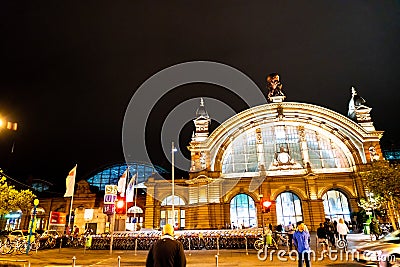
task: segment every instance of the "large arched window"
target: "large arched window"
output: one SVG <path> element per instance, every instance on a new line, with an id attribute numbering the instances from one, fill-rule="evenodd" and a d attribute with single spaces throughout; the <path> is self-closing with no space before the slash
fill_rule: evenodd
<path id="1" fill-rule="evenodd" d="M 285 226 L 290 224 L 294 224 L 299 221 L 303 220 L 301 204 L 301 201 L 298 196 L 291 192 L 284 192 L 280 193 L 276 199 L 276 208 L 277 220 L 277 224 L 281 224 Z"/>
<path id="2" fill-rule="evenodd" d="M 252 227 L 257 226 L 256 213 L 256 209 L 255 204 L 253 199 L 246 194 L 238 194 L 231 200 L 230 207 L 230 215 L 232 227 L 242 228 L 243 227 Z"/>
<path id="3" fill-rule="evenodd" d="M 339 218 L 343 218 L 346 222 L 351 220 L 350 216 L 350 212 L 348 198 L 341 192 L 337 190 L 328 190 L 322 197 L 323 203 L 324 205 L 325 217 L 330 218 L 332 222 L 333 221 L 336 220 L 337 222 Z"/>
<path id="4" fill-rule="evenodd" d="M 308 155 L 308 159 L 313 169 L 344 169 L 349 168 L 350 164 L 342 147 L 336 139 L 332 139 L 332 136 L 327 135 L 314 129 L 307 129 L 308 126 L 267 124 L 259 127 L 261 134 L 260 139 L 256 141 L 256 133 L 257 129 L 251 128 L 240 134 L 228 145 L 222 157 L 222 174 L 241 173 L 250 173 L 259 171 L 258 166 L 264 165 L 267 170 L 273 170 L 276 165 L 276 157 L 281 150 L 290 155 L 291 164 L 297 168 L 304 168 L 303 158 L 305 154 Z"/>

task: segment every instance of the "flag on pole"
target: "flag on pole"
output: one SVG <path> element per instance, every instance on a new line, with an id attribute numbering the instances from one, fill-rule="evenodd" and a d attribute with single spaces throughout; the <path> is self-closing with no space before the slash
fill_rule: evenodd
<path id="1" fill-rule="evenodd" d="M 66 179 L 66 191 L 64 195 L 64 197 L 72 197 L 74 193 L 75 179 L 76 175 L 76 171 L 77 165 L 75 165 L 75 166 L 69 173 Z"/>
<path id="2" fill-rule="evenodd" d="M 137 175 L 136 173 L 135 175 L 133 175 L 127 187 L 126 192 L 126 202 L 134 202 L 134 188 L 135 182 Z"/>
<path id="3" fill-rule="evenodd" d="M 118 192 L 119 192 L 121 197 L 124 197 L 126 184 L 126 180 L 128 169 L 128 167 L 120 178 L 118 182 Z"/>

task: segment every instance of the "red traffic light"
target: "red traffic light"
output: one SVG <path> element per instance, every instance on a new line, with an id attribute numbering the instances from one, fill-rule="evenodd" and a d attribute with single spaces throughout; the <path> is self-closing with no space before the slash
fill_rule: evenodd
<path id="1" fill-rule="evenodd" d="M 117 204 L 117 208 L 120 209 L 124 207 L 124 201 L 122 200 L 118 200 Z"/>
<path id="2" fill-rule="evenodd" d="M 126 205 L 125 198 L 121 197 L 118 197 L 118 199 L 115 204 L 115 213 L 118 214 L 126 214 Z"/>
<path id="3" fill-rule="evenodd" d="M 272 202 L 266 200 L 262 200 L 261 203 L 261 209 L 262 213 L 266 213 L 270 212 L 270 207 L 271 209 Z"/>

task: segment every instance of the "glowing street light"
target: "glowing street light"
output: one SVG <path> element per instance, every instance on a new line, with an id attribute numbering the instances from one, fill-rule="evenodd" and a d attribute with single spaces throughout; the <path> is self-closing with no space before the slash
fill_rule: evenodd
<path id="1" fill-rule="evenodd" d="M 4 127 L 9 130 L 16 131 L 18 127 L 18 124 L 15 122 L 7 121 L 6 119 L 2 118 L 0 118 L 0 129 L 1 131 Z"/>

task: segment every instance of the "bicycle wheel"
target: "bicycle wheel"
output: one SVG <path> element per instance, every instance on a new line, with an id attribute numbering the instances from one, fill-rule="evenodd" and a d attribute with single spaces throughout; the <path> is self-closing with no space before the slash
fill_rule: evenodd
<path id="1" fill-rule="evenodd" d="M 255 250 L 260 251 L 258 250 L 263 250 L 264 248 L 264 242 L 261 240 L 257 240 L 254 242 L 254 246 Z"/>
<path id="2" fill-rule="evenodd" d="M 2 244 L 1 249 L 1 254 L 8 254 L 12 253 L 13 249 L 13 247 L 10 241 L 8 240 Z"/>
<path id="3" fill-rule="evenodd" d="M 47 241 L 47 244 L 50 248 L 54 248 L 56 245 L 56 239 L 53 237 L 49 237 Z"/>
<path id="4" fill-rule="evenodd" d="M 17 243 L 17 247 L 16 251 L 22 254 L 26 253 L 28 244 L 26 241 L 21 241 L 18 245 Z M 32 248 L 31 243 L 29 249 L 28 253 L 30 252 Z"/>

